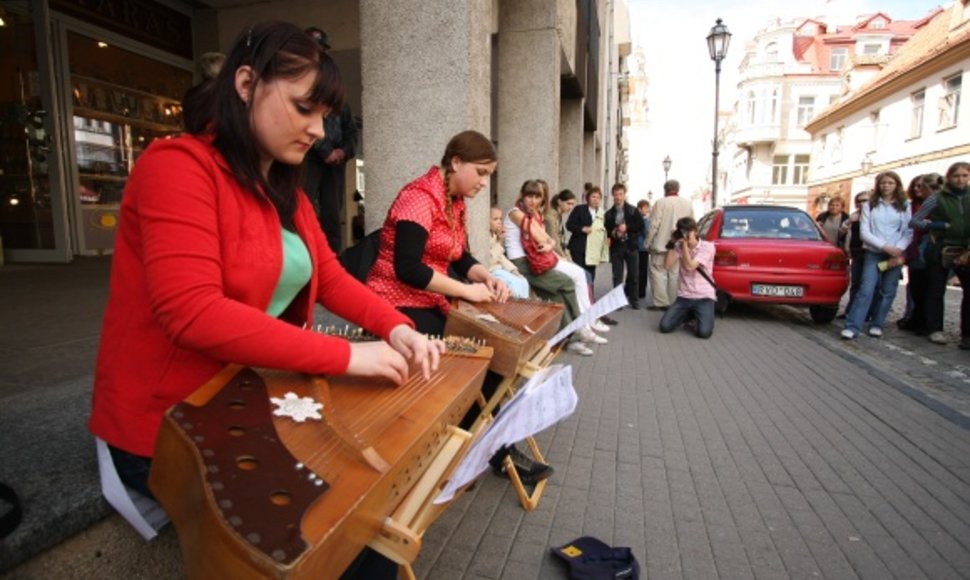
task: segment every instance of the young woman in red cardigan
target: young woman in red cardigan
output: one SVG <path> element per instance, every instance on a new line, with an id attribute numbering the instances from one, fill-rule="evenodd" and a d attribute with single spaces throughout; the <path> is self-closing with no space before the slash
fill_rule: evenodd
<path id="1" fill-rule="evenodd" d="M 415 332 L 411 321 L 342 269 L 319 227 L 312 205 L 299 188 L 302 159 L 314 141 L 323 137 L 323 116 L 340 108 L 344 89 L 336 66 L 312 38 L 291 23 L 265 23 L 241 33 L 222 70 L 202 98 L 192 103 L 194 119 L 203 119 L 188 136 L 154 142 L 136 163 L 124 194 L 95 378 L 90 430 L 108 444 L 122 482 L 150 497 L 146 482 L 155 442 L 164 411 L 182 400 L 229 363 L 315 374 L 349 374 L 388 379 L 399 384 L 406 380 L 410 362 L 428 374 L 437 367 L 444 345 Z M 384 341 L 357 344 L 306 330 L 317 304 L 381 337 Z"/>
<path id="2" fill-rule="evenodd" d="M 367 284 L 415 322 L 417 330 L 434 335 L 443 334 L 451 297 L 458 297 L 473 302 L 506 301 L 510 295 L 508 287 L 470 254 L 467 247 L 465 198 L 472 198 L 485 188 L 497 164 L 497 154 L 491 141 L 479 132 L 468 130 L 451 137 L 439 164 L 401 189 L 389 210 L 380 235 L 380 245 L 377 259 L 367 278 Z M 534 462 L 512 445 L 501 449 L 491 460 L 495 473 L 504 474 L 503 460 L 510 453 L 524 483 L 536 483 L 550 476 L 554 470 L 547 465 Z M 500 375 L 489 372 L 482 388 L 483 397 L 489 399 L 501 381 Z M 468 427 L 480 411 L 474 406 L 460 426 Z M 458 275 L 462 280 L 450 277 L 449 270 Z"/>

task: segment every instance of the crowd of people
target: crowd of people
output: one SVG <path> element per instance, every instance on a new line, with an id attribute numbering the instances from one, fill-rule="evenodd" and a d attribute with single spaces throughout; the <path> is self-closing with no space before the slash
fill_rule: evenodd
<path id="1" fill-rule="evenodd" d="M 859 193 L 853 198 L 857 209 L 851 214 L 842 211 L 842 199 L 832 199 L 826 211 L 816 217 L 829 240 L 843 248 L 850 260 L 850 284 L 848 305 L 841 316 L 846 321 L 840 336 L 847 340 L 855 339 L 865 328 L 869 336 L 881 338 L 905 267 L 906 273 L 906 305 L 903 316 L 895 323 L 900 329 L 928 337 L 931 342 L 942 345 L 948 342 L 943 330 L 946 283 L 955 276 L 964 289 L 970 279 L 967 263 L 970 258 L 970 211 L 967 194 L 970 181 L 970 163 L 956 162 L 950 166 L 944 177 L 934 173 L 916 176 L 906 188 L 897 173 L 890 171 L 877 174 L 873 190 Z M 961 349 L 970 350 L 970 295 L 963 291 L 960 317 Z"/>

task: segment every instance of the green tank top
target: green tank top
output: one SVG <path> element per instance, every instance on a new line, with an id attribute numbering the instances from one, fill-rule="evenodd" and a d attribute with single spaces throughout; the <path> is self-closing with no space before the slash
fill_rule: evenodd
<path id="1" fill-rule="evenodd" d="M 268 308 L 267 313 L 274 317 L 281 315 L 310 279 L 312 272 L 312 266 L 309 253 L 302 239 L 295 233 L 282 228 L 283 264 L 280 277 Z"/>

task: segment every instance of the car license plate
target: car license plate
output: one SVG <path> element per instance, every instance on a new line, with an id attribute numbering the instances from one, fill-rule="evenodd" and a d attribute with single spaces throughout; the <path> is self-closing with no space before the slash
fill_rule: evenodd
<path id="1" fill-rule="evenodd" d="M 759 296 L 784 297 L 790 297 L 801 298 L 804 294 L 804 288 L 800 286 L 787 286 L 773 285 L 753 284 L 751 291 L 752 295 Z"/>

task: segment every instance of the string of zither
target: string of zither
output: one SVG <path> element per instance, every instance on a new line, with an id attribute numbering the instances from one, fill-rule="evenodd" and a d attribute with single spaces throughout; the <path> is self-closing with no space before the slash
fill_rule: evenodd
<path id="1" fill-rule="evenodd" d="M 466 353 L 477 349 L 477 345 L 469 339 L 454 339 L 450 338 L 445 340 L 448 348 L 441 359 L 439 370 L 426 380 L 419 374 L 414 374 L 403 384 L 394 388 L 391 393 L 374 391 L 356 401 L 356 407 L 366 409 L 362 414 L 354 416 L 350 424 L 342 424 L 361 448 L 386 427 L 388 422 L 411 401 L 418 400 L 439 386 L 447 377 L 447 370 Z M 342 447 L 350 444 L 339 433 L 340 428 L 325 418 L 326 425 L 320 426 L 333 432 L 334 436 L 328 440 L 303 462 L 317 473 L 328 471 L 324 467 L 333 464 L 327 458 L 332 457 Z M 360 329 L 351 330 L 346 326 L 342 332 L 334 327 L 322 328 L 318 326 L 315 331 L 342 337 L 352 341 L 377 340 Z M 327 479 L 335 481 L 339 474 L 333 473 L 324 473 Z M 340 421 L 335 415 L 325 409 L 325 415 Z"/>

